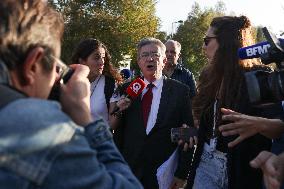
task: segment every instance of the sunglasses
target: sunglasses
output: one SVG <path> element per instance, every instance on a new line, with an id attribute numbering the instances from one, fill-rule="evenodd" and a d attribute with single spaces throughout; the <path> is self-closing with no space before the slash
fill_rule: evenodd
<path id="1" fill-rule="evenodd" d="M 205 46 L 208 46 L 209 42 L 210 44 L 211 39 L 216 39 L 217 37 L 216 36 L 208 37 L 209 36 L 203 38 L 203 39 Z"/>

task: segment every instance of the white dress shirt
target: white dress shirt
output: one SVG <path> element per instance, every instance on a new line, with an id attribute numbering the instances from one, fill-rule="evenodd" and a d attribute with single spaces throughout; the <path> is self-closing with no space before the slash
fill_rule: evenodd
<path id="1" fill-rule="evenodd" d="M 160 103 L 161 96 L 163 84 L 163 77 L 160 77 L 162 78 L 156 80 L 153 82 L 151 83 L 155 85 L 152 89 L 153 94 L 152 105 L 151 103 L 151 108 L 148 119 L 147 123 L 146 134 L 148 135 L 149 133 L 153 128 L 156 122 L 158 112 Z M 143 99 L 143 95 L 147 92 L 148 88 L 146 87 L 142 92 L 142 97 Z M 144 78 L 144 83 L 145 81 L 146 86 L 150 83 Z"/>

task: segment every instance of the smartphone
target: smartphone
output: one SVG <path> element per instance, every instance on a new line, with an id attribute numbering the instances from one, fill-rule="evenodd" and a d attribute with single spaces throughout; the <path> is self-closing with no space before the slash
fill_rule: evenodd
<path id="1" fill-rule="evenodd" d="M 177 141 L 182 140 L 186 142 L 189 142 L 190 138 L 190 137 L 197 136 L 198 133 L 196 132 L 198 131 L 197 128 L 193 127 L 185 127 L 187 128 L 181 127 L 177 127 L 179 128 L 172 128 L 171 131 L 171 141 L 174 142 L 179 142 Z"/>

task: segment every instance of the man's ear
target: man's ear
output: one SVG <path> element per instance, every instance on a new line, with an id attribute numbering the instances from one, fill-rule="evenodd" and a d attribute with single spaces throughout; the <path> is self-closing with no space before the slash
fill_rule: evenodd
<path id="1" fill-rule="evenodd" d="M 38 72 L 39 72 L 40 68 L 40 64 L 39 64 L 42 59 L 44 55 L 44 49 L 41 47 L 37 47 L 33 49 L 28 53 L 28 54 L 25 60 L 23 68 L 23 76 L 25 80 L 25 84 L 30 84 L 34 82 L 36 78 L 35 77 Z"/>
<path id="2" fill-rule="evenodd" d="M 167 63 L 167 59 L 166 55 L 163 59 L 163 63 L 166 64 Z"/>

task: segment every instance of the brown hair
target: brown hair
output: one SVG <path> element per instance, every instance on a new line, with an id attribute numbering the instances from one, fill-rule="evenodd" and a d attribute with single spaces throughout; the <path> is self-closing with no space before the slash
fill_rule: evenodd
<path id="1" fill-rule="evenodd" d="M 252 35 L 251 24 L 249 20 L 246 16 L 234 17 L 236 16 L 225 16 L 214 18 L 210 25 L 214 31 L 219 47 L 216 52 L 211 63 L 206 64 L 201 73 L 198 85 L 197 86 L 197 95 L 194 97 L 193 102 L 194 115 L 199 118 L 202 112 L 207 109 L 212 101 L 214 101 L 217 95 L 220 102 L 221 107 L 223 107 L 235 109 L 238 101 L 241 97 L 241 89 L 243 84 L 244 78 L 243 74 L 245 70 L 250 69 L 255 64 L 260 64 L 259 60 L 254 60 L 254 64 L 251 60 L 240 60 L 238 57 L 238 49 L 245 46 L 253 44 L 254 42 Z"/>
<path id="2" fill-rule="evenodd" d="M 46 56 L 47 55 L 59 56 L 59 54 L 55 54 L 61 50 L 59 49 L 64 27 L 63 20 L 60 14 L 47 5 L 47 3 L 41 0 L 2 0 L 0 4 L 0 57 L 5 63 L 9 70 L 15 69 L 19 72 L 19 76 L 23 78 L 21 68 L 29 51 L 36 47 L 44 47 Z M 41 62 L 41 63 L 46 71 L 50 71 L 53 66 L 53 61 L 48 61 L 50 57 L 45 56 Z"/>
<path id="3" fill-rule="evenodd" d="M 105 51 L 106 55 L 105 59 L 104 66 L 103 74 L 112 78 L 116 80 L 117 83 L 121 83 L 122 82 L 122 78 L 120 74 L 114 68 L 111 62 L 111 57 L 109 52 L 106 46 L 100 41 L 96 39 L 90 38 L 89 39 L 85 39 L 80 42 L 74 51 L 71 58 L 72 63 L 79 63 L 79 59 L 82 58 L 80 59 L 86 60 L 93 52 L 99 48 L 103 48 Z"/>

